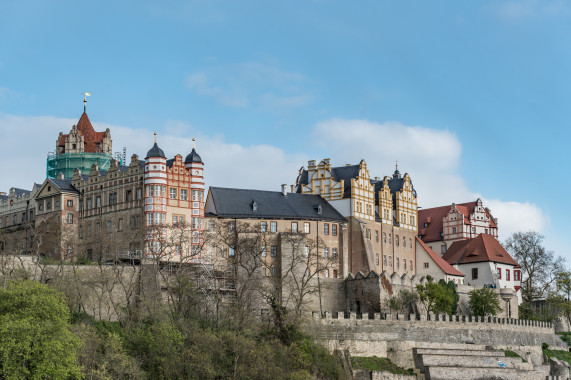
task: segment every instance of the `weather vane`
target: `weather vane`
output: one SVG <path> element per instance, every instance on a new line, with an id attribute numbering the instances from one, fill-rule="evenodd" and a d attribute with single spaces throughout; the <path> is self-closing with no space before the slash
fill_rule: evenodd
<path id="1" fill-rule="evenodd" d="M 86 110 L 87 97 L 92 95 L 88 92 L 85 92 L 81 94 L 84 95 L 84 112 L 85 114 Z"/>
<path id="2" fill-rule="evenodd" d="M 155 143 L 155 145 L 157 141 L 156 138 L 157 134 L 158 133 L 154 132 L 154 137 Z"/>
<path id="3" fill-rule="evenodd" d="M 193 149 L 195 149 L 195 138 L 194 137 L 192 138 L 193 144 Z"/>

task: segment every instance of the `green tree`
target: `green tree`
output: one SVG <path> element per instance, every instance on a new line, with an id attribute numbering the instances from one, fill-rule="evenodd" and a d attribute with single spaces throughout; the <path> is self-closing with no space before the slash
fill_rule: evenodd
<path id="1" fill-rule="evenodd" d="M 442 280 L 437 283 L 429 281 L 424 285 L 417 285 L 417 290 L 421 301 L 426 304 L 428 311 L 429 312 L 451 314 L 455 312 L 456 310 L 459 297 L 457 295 L 455 289 L 454 284 L 450 285 Z"/>
<path id="2" fill-rule="evenodd" d="M 489 288 L 481 288 L 469 292 L 469 306 L 473 314 L 477 316 L 485 316 L 490 315 L 495 316 L 502 310 L 500 304 L 500 300 L 498 295 L 493 289 Z"/>
<path id="3" fill-rule="evenodd" d="M 70 332 L 70 313 L 62 294 L 47 286 L 34 281 L 10 281 L 5 288 L 0 288 L 0 378 L 15 379 L 78 378 L 82 376 L 77 361 L 77 352 L 81 342 Z"/>

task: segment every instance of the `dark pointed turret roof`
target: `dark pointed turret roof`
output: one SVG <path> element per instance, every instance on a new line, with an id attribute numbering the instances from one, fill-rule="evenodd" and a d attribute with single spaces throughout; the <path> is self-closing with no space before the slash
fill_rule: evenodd
<path id="1" fill-rule="evenodd" d="M 157 157 L 166 158 L 166 157 L 162 149 L 159 148 L 156 142 L 155 142 L 153 146 L 148 152 L 146 156 L 146 158 L 153 157 Z"/>
<path id="2" fill-rule="evenodd" d="M 190 154 L 188 155 L 187 156 L 184 162 L 186 163 L 184 164 L 191 163 L 203 163 L 200 156 L 196 151 L 194 147 L 193 148 Z"/>

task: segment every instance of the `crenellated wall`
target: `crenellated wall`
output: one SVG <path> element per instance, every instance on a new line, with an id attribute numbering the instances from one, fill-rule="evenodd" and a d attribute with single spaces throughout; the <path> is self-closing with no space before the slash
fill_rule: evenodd
<path id="1" fill-rule="evenodd" d="M 400 366 L 407 368 L 413 367 L 412 348 L 432 347 L 474 350 L 491 346 L 497 349 L 510 349 L 529 359 L 535 364 L 542 364 L 541 344 L 545 342 L 554 348 L 563 348 L 564 344 L 555 336 L 553 324 L 544 322 L 492 317 L 464 317 L 441 315 L 422 316 L 417 320 L 414 315 L 396 315 L 376 313 L 364 316 L 360 320 L 355 312 L 340 313 L 327 313 L 321 318 L 318 312 L 305 321 L 304 328 L 330 349 L 348 350 L 354 356 L 374 356 L 387 357 Z"/>

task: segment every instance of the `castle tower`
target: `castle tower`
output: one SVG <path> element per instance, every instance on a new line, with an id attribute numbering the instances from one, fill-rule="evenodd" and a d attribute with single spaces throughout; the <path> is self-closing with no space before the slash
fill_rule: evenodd
<path id="1" fill-rule="evenodd" d="M 195 146 L 195 140 L 193 137 L 193 147 L 191 153 L 187 155 L 184 161 L 186 169 L 190 172 L 190 188 L 192 215 L 192 222 L 191 226 L 193 239 L 192 244 L 192 255 L 199 255 L 200 251 L 201 242 L 200 240 L 201 236 L 200 232 L 203 228 L 204 210 L 204 179 L 203 168 L 204 164 L 201 158 L 196 151 Z"/>
<path id="2" fill-rule="evenodd" d="M 165 252 L 164 242 L 166 238 L 166 227 L 167 201 L 166 195 L 167 177 L 167 163 L 166 157 L 162 149 L 160 149 L 156 142 L 156 132 L 155 135 L 155 142 L 152 148 L 148 152 L 145 158 L 144 177 L 145 207 L 144 208 L 146 233 L 145 236 L 145 244 L 146 254 L 149 256 L 161 255 Z"/>

